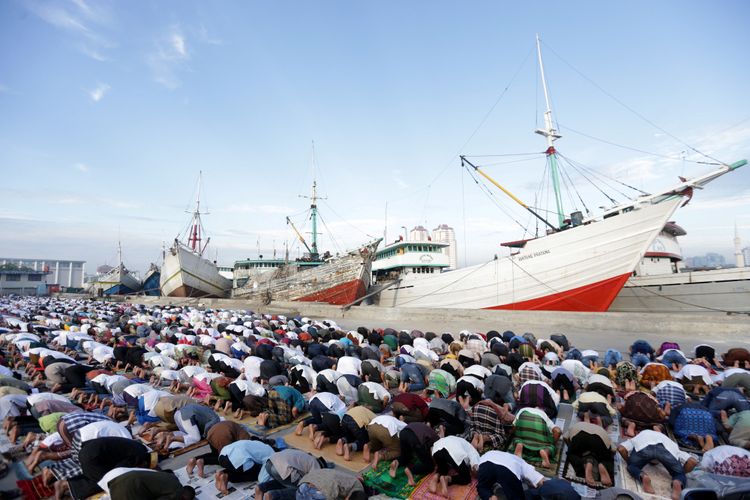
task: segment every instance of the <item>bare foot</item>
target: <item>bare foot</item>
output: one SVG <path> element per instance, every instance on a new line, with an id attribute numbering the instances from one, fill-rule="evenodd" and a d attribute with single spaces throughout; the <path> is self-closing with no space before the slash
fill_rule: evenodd
<path id="1" fill-rule="evenodd" d="M 336 444 L 336 454 L 341 457 L 344 453 L 344 444 L 343 439 L 339 439 Z"/>
<path id="2" fill-rule="evenodd" d="M 589 487 L 594 488 L 596 483 L 593 472 L 593 463 L 587 462 L 585 465 L 585 482 Z"/>
<path id="3" fill-rule="evenodd" d="M 644 492 L 651 494 L 654 494 L 655 492 L 651 482 L 651 478 L 645 473 L 641 473 L 641 479 L 642 485 Z"/>
<path id="4" fill-rule="evenodd" d="M 440 476 L 439 485 L 440 483 L 440 492 L 444 497 L 449 498 L 448 485 L 449 478 L 446 476 Z"/>
<path id="5" fill-rule="evenodd" d="M 705 438 L 705 443 L 702 448 L 704 452 L 706 452 L 714 448 L 715 444 L 714 443 L 713 437 L 711 435 L 707 435 Z"/>
<path id="6" fill-rule="evenodd" d="M 550 468 L 551 464 L 549 458 L 549 452 L 545 449 L 546 450 L 541 450 L 540 449 L 539 454 L 542 459 L 542 463 L 541 466 L 544 468 Z"/>
<path id="7" fill-rule="evenodd" d="M 304 428 L 304 422 L 301 422 L 296 426 L 295 433 L 297 436 L 301 436 Z"/>
<path id="8" fill-rule="evenodd" d="M 350 451 L 351 451 L 349 444 L 345 443 L 344 442 L 343 451 L 344 461 L 351 461 Z"/>
<path id="9" fill-rule="evenodd" d="M 197 462 L 197 460 L 194 456 L 193 458 L 190 458 L 186 466 L 186 469 L 188 477 L 192 477 L 193 472 Z"/>
<path id="10" fill-rule="evenodd" d="M 204 468 L 205 466 L 205 462 L 203 458 L 199 458 L 198 460 L 197 458 L 197 464 L 198 476 L 201 478 L 205 478 L 205 472 Z"/>
<path id="11" fill-rule="evenodd" d="M 380 451 L 376 451 L 373 456 L 373 460 L 371 466 L 373 470 L 377 469 L 381 457 L 380 456 Z"/>
<path id="12" fill-rule="evenodd" d="M 370 450 L 369 443 L 365 443 L 367 444 L 364 444 L 362 452 L 363 452 L 363 461 L 367 463 L 369 463 L 371 458 L 370 454 Z"/>
<path id="13" fill-rule="evenodd" d="M 393 460 L 390 465 L 389 472 L 390 477 L 395 479 L 398 466 L 398 462 L 397 460 Z"/>
<path id="14" fill-rule="evenodd" d="M 606 468 L 603 464 L 599 464 L 598 467 L 600 478 L 601 483 L 606 486 L 609 487 L 613 485 L 613 483 L 611 477 L 608 472 Z"/>
<path id="15" fill-rule="evenodd" d="M 514 450 L 514 454 L 519 457 L 522 457 L 523 451 L 523 443 L 517 443 L 515 448 Z"/>
<path id="16" fill-rule="evenodd" d="M 439 476 L 436 474 L 434 474 L 431 479 L 428 487 L 430 492 L 434 494 L 438 491 L 437 490 L 439 480 Z"/>
<path id="17" fill-rule="evenodd" d="M 682 485 L 679 480 L 676 480 L 672 481 L 672 500 L 679 500 L 681 496 L 682 489 Z"/>
<path id="18" fill-rule="evenodd" d="M 404 472 L 407 477 L 409 486 L 416 486 L 416 482 L 415 481 L 412 473 L 408 467 L 404 468 Z"/>

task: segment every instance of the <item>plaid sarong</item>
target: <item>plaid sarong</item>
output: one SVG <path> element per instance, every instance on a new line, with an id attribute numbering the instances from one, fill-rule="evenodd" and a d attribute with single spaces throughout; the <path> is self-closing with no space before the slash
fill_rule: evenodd
<path id="1" fill-rule="evenodd" d="M 552 432 L 548 427 L 546 422 L 540 416 L 528 411 L 521 411 L 517 417 L 514 426 L 514 436 L 510 444 L 509 449 L 513 449 L 519 443 L 523 444 L 523 458 L 529 462 L 540 462 L 539 450 L 547 450 L 551 458 L 556 450 L 554 439 Z"/>
<path id="2" fill-rule="evenodd" d="M 485 441 L 485 446 L 491 449 L 502 449 L 505 445 L 508 438 L 508 434 L 499 414 L 489 405 L 478 403 L 469 413 L 469 428 L 463 436 L 467 441 L 471 441 L 473 434 L 478 433 L 486 436 L 489 435 L 490 439 Z"/>
<path id="3" fill-rule="evenodd" d="M 266 422 L 266 427 L 273 428 L 290 423 L 294 418 L 292 411 L 293 406 L 286 400 L 275 390 L 272 389 L 268 391 L 268 418 Z"/>
<path id="4" fill-rule="evenodd" d="M 79 412 L 64 415 L 59 419 L 58 426 L 65 425 L 68 433 L 72 438 L 72 454 L 70 457 L 50 465 L 49 468 L 58 480 L 64 480 L 73 478 L 83 473 L 78 457 L 81 446 L 80 435 L 80 429 L 91 423 L 104 420 L 112 420 L 105 415 L 97 413 Z"/>

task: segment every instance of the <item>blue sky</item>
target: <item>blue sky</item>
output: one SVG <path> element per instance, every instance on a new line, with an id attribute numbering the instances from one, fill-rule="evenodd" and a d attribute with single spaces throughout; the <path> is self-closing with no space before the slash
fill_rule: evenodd
<path id="1" fill-rule="evenodd" d="M 143 270 L 159 258 L 162 241 L 170 242 L 186 224 L 199 170 L 203 171 L 209 253 L 225 263 L 282 248 L 288 240 L 294 256 L 300 250 L 284 221 L 287 215 L 309 232 L 303 213 L 313 176 L 311 145 L 314 140 L 323 219 L 321 248 L 336 252 L 383 234 L 386 201 L 390 240 L 406 226 L 449 224 L 458 232 L 460 264 L 480 262 L 500 253 L 499 242 L 521 238 L 523 230 L 485 195 L 461 169 L 456 154 L 478 155 L 543 152 L 545 145 L 533 131 L 541 122 L 543 102 L 533 48 L 535 33 L 541 36 L 555 115 L 563 136 L 556 146 L 564 156 L 650 192 L 673 185 L 679 175 L 694 175 L 713 168 L 690 160 L 705 160 L 687 145 L 727 163 L 750 156 L 750 108 L 747 99 L 748 2 L 525 2 L 526 6 L 493 2 L 256 2 L 30 0 L 0 2 L 0 223 L 2 256 L 86 259 L 90 265 L 115 262 L 118 234 L 128 267 Z M 750 166 L 716 181 L 675 216 L 689 233 L 682 243 L 687 256 L 716 250 L 730 257 L 735 221 L 746 244 L 750 244 Z M 488 172 L 529 203 L 545 207 L 549 197 L 539 190 L 546 169 L 543 155 L 481 159 Z M 607 204 L 572 168 L 568 174 L 591 209 Z M 497 198 L 522 226 L 529 216 Z M 617 148 L 589 136 L 640 150 Z M 656 125 L 658 129 L 624 107 L 621 102 Z M 566 212 L 573 209 L 566 194 Z"/>

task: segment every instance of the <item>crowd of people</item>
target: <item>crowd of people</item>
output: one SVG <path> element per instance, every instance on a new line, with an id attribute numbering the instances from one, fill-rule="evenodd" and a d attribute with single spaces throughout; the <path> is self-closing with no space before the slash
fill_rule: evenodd
<path id="1" fill-rule="evenodd" d="M 105 491 L 113 500 L 155 498 L 193 499 L 197 493 L 168 470 L 161 470 L 158 463 L 175 452 L 208 445 L 187 463 L 187 475 L 204 477 L 206 465 L 219 466 L 213 478 L 217 493 L 228 494 L 231 483 L 256 482 L 255 499 L 360 499 L 378 493 L 377 485 L 306 451 L 281 446 L 278 440 L 253 432 L 243 422 L 252 417 L 272 435 L 274 430 L 292 424 L 294 433 L 309 437 L 311 451 L 329 447 L 344 461 L 362 460 L 415 488 L 425 480 L 430 493 L 450 497 L 450 486 L 474 484 L 480 499 L 581 498 L 576 483 L 613 495 L 629 493 L 615 486 L 617 460 L 647 494 L 656 490 L 645 465 L 659 461 L 670 475 L 672 497 L 678 499 L 693 469 L 726 476 L 750 478 L 750 352 L 741 346 L 719 353 L 709 345 L 692 346 L 689 353 L 674 341 L 655 346 L 639 339 L 626 352 L 578 349 L 562 334 L 542 338 L 508 331 L 421 332 L 360 327 L 346 332 L 334 322 L 245 311 L 29 297 L 0 297 L 0 413 L 6 435 L 32 476 L 36 493 L 83 498 Z M 568 404 L 570 416 L 559 417 Z"/>

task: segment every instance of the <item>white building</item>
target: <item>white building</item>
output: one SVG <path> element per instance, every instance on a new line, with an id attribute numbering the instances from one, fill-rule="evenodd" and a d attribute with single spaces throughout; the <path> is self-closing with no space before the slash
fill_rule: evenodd
<path id="1" fill-rule="evenodd" d="M 0 257 L 0 265 L 13 264 L 19 267 L 26 267 L 39 272 L 46 272 L 43 282 L 50 285 L 54 284 L 69 288 L 82 288 L 84 285 L 85 265 L 85 261 L 60 260 L 50 259 L 38 259 L 4 258 Z"/>
<path id="2" fill-rule="evenodd" d="M 441 251 L 448 256 L 450 264 L 448 269 L 456 269 L 458 265 L 457 252 L 457 246 L 454 229 L 446 224 L 442 224 L 433 230 L 432 237 L 432 241 L 446 243 L 449 245 Z"/>
<path id="3" fill-rule="evenodd" d="M 430 237 L 429 233 L 427 229 L 420 225 L 413 228 L 409 235 L 408 242 L 425 242 L 430 241 Z"/>
<path id="4" fill-rule="evenodd" d="M 750 265 L 750 247 L 746 247 L 742 249 L 742 251 L 744 262 L 745 266 L 746 266 Z"/>
<path id="5" fill-rule="evenodd" d="M 46 273 L 43 271 L 34 271 L 26 267 L 21 267 L 11 264 L 0 266 L 0 294 L 30 295 L 47 294 L 47 289 L 44 280 Z"/>

